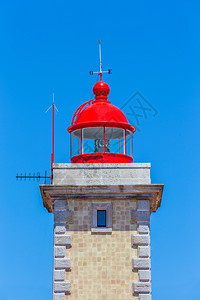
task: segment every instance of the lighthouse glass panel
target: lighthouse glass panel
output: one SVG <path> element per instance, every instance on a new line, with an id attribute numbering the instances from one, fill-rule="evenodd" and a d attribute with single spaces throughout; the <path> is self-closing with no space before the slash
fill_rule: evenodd
<path id="1" fill-rule="evenodd" d="M 82 129 L 83 131 L 83 152 L 84 154 L 89 153 L 103 153 L 104 151 L 104 128 L 102 127 L 89 127 L 91 128 L 86 128 Z"/>
<path id="2" fill-rule="evenodd" d="M 70 148 L 71 157 L 81 154 L 81 129 L 77 130 L 76 130 L 71 133 L 71 150 Z"/>
<path id="3" fill-rule="evenodd" d="M 126 154 L 125 153 L 125 130 L 120 128 L 110 127 L 106 127 L 105 130 L 105 138 L 107 142 L 109 145 L 109 147 L 106 147 L 106 148 L 105 152 Z"/>
<path id="4" fill-rule="evenodd" d="M 133 157 L 133 135 L 131 131 L 127 130 L 126 131 L 126 154 L 132 157 Z"/>

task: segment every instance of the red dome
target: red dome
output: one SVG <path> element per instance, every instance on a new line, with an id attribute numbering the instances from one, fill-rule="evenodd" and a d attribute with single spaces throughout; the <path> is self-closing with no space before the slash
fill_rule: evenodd
<path id="1" fill-rule="evenodd" d="M 75 130 L 80 128 L 93 127 L 104 126 L 122 128 L 130 130 L 131 132 L 135 132 L 135 127 L 129 124 L 128 120 L 124 114 L 120 109 L 113 105 L 107 100 L 110 89 L 108 85 L 101 80 L 93 86 L 93 90 L 95 97 L 95 101 L 91 100 L 80 106 L 77 110 L 73 118 L 71 126 L 68 128 L 68 132 L 71 132 Z"/>
<path id="2" fill-rule="evenodd" d="M 79 115 L 76 120 L 76 124 L 84 123 L 99 122 L 111 122 L 124 123 L 128 124 L 128 121 L 126 117 L 122 111 L 118 108 L 107 101 L 108 102 L 99 102 L 95 103 L 95 102 L 91 105 L 87 106 Z"/>

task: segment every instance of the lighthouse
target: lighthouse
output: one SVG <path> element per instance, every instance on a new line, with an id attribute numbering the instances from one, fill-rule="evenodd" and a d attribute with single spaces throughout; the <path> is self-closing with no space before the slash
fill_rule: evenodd
<path id="1" fill-rule="evenodd" d="M 129 123 L 124 113 L 109 101 L 110 88 L 102 79 L 103 72 L 100 61 L 99 81 L 93 87 L 94 98 L 81 105 L 74 114 L 71 124 L 67 130 L 70 135 L 70 163 L 54 163 L 52 173 L 52 184 L 40 186 L 43 202 L 46 209 L 54 215 L 53 274 L 53 300 L 107 300 L 133 300 L 151 300 L 151 261 L 150 238 L 150 219 L 151 213 L 156 212 L 161 203 L 163 188 L 163 184 L 151 184 L 150 171 L 151 167 L 150 163 L 133 163 L 133 138 L 136 128 Z"/>

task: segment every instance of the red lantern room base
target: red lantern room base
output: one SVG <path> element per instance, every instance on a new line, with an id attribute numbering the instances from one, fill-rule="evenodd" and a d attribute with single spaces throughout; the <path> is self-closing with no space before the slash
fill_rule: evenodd
<path id="1" fill-rule="evenodd" d="M 130 156 L 122 154 L 116 153 L 92 153 L 88 154 L 84 154 L 75 156 L 71 158 L 71 162 L 74 163 L 131 163 L 133 162 L 133 158 Z"/>

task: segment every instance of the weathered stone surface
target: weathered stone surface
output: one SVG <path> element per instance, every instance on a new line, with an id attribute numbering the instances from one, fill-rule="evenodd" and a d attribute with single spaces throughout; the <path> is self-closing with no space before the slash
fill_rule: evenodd
<path id="1" fill-rule="evenodd" d="M 54 216 L 54 222 L 61 222 L 72 223 L 73 221 L 73 212 L 68 210 L 64 211 L 55 211 Z"/>
<path id="2" fill-rule="evenodd" d="M 150 257 L 150 246 L 138 246 L 138 257 Z"/>
<path id="3" fill-rule="evenodd" d="M 67 201 L 63 199 L 64 200 L 55 200 L 54 205 L 54 210 L 57 211 L 61 211 L 66 210 L 67 202 Z"/>
<path id="4" fill-rule="evenodd" d="M 142 224 L 138 224 L 137 230 L 139 234 L 149 234 L 150 230 L 149 228 L 149 224 L 144 224 L 146 225 Z"/>
<path id="5" fill-rule="evenodd" d="M 139 294 L 139 300 L 152 300 L 152 297 L 150 293 L 148 294 Z"/>
<path id="6" fill-rule="evenodd" d="M 151 281 L 151 271 L 149 270 L 138 270 L 139 281 Z"/>
<path id="7" fill-rule="evenodd" d="M 109 228 L 99 227 L 97 228 L 91 228 L 91 232 L 94 233 L 104 233 L 107 234 L 105 233 L 111 234 L 112 232 L 112 228 Z"/>
<path id="8" fill-rule="evenodd" d="M 58 222 L 54 224 L 54 233 L 59 234 L 60 233 L 61 234 L 66 232 L 66 222 Z"/>
<path id="9" fill-rule="evenodd" d="M 59 235 L 55 235 L 54 238 L 54 244 L 57 245 L 70 245 L 71 247 L 72 243 L 72 235 L 70 234 L 63 234 L 65 235 L 57 234 Z"/>
<path id="10" fill-rule="evenodd" d="M 69 164 L 54 164 L 54 172 L 53 185 L 120 185 L 147 184 L 151 184 L 150 175 L 150 169 L 151 165 L 148 163 L 121 163 L 117 164 L 115 163 L 103 164 L 99 163 L 95 164 Z"/>
<path id="11" fill-rule="evenodd" d="M 132 234 L 131 238 L 132 240 L 132 246 L 141 245 L 149 245 L 150 243 L 150 237 L 149 235 L 141 234 Z"/>
<path id="12" fill-rule="evenodd" d="M 133 292 L 134 294 L 145 293 L 151 293 L 151 284 L 147 282 L 133 282 Z"/>
<path id="13" fill-rule="evenodd" d="M 65 279 L 65 270 L 63 269 L 59 270 L 54 270 L 53 275 L 53 280 L 56 281 L 64 281 Z"/>
<path id="14" fill-rule="evenodd" d="M 56 246 L 58 247 L 54 247 L 54 257 L 65 257 L 66 255 L 66 246 Z"/>
<path id="15" fill-rule="evenodd" d="M 65 293 L 54 293 L 53 296 L 53 300 L 65 300 Z"/>
<path id="16" fill-rule="evenodd" d="M 55 258 L 54 261 L 54 268 L 57 269 L 70 269 L 71 267 L 71 259 L 69 258 Z"/>
<path id="17" fill-rule="evenodd" d="M 144 269 L 150 269 L 151 267 L 151 262 L 150 258 L 133 258 L 132 261 L 132 268 L 133 270 Z"/>
<path id="18" fill-rule="evenodd" d="M 140 210 L 149 211 L 150 209 L 150 204 L 149 200 L 138 200 L 137 203 L 137 210 L 142 211 Z"/>
<path id="19" fill-rule="evenodd" d="M 61 292 L 70 293 L 71 289 L 71 282 L 69 281 L 65 282 L 64 280 L 64 282 L 60 281 L 62 282 L 57 281 L 59 282 L 54 282 L 54 293 L 59 292 Z"/>
<path id="20" fill-rule="evenodd" d="M 136 221 L 134 222 L 141 221 L 148 221 L 149 223 L 150 219 L 150 212 L 148 211 L 144 211 L 132 210 L 131 213 L 131 220 L 132 222 Z"/>

